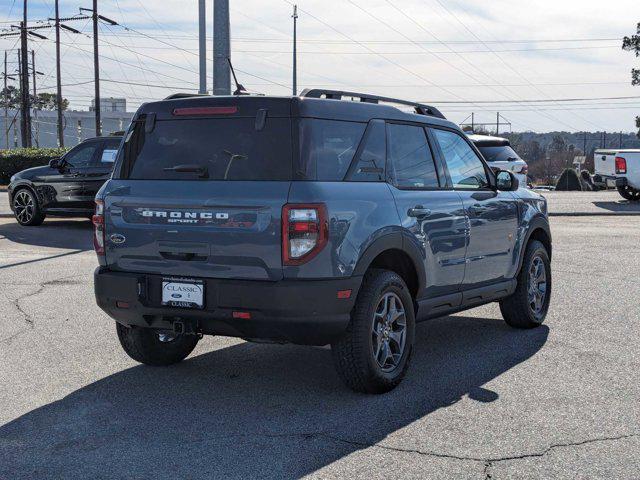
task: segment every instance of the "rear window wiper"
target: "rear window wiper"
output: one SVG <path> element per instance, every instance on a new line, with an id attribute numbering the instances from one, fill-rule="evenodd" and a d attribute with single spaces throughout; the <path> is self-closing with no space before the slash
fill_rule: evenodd
<path id="1" fill-rule="evenodd" d="M 171 171 L 179 173 L 198 173 L 200 178 L 209 178 L 208 168 L 198 165 L 184 164 L 182 165 L 175 165 L 177 166 L 163 168 L 163 171 Z"/>

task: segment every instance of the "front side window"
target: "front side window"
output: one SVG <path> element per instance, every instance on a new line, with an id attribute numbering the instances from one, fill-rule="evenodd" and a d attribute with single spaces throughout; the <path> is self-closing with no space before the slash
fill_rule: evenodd
<path id="1" fill-rule="evenodd" d="M 92 144 L 81 145 L 72 150 L 65 155 L 64 159 L 68 166 L 73 167 L 86 167 L 90 165 L 97 148 L 98 144 L 96 143 L 90 143 Z"/>
<path id="2" fill-rule="evenodd" d="M 456 133 L 444 130 L 434 129 L 433 131 L 440 147 L 452 181 L 454 188 L 469 189 L 480 189 L 488 186 L 489 184 L 484 165 L 480 159 L 469 145 L 461 136 Z"/>
<path id="3" fill-rule="evenodd" d="M 362 138 L 367 124 L 353 122 L 315 119 L 301 119 L 300 124 L 300 156 L 297 169 L 297 177 L 305 180 L 328 181 L 342 181 L 345 176 Z"/>
<path id="4" fill-rule="evenodd" d="M 435 188 L 440 187 L 433 157 L 427 139 L 425 130 L 418 126 L 395 124 L 387 124 L 388 142 L 388 156 L 391 180 L 393 184 L 400 188 Z"/>

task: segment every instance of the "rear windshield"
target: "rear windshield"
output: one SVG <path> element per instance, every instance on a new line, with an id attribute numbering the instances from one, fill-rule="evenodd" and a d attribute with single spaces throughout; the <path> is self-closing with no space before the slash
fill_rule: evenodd
<path id="1" fill-rule="evenodd" d="M 256 128 L 256 118 L 227 118 L 215 119 L 196 119 L 157 120 L 151 133 L 146 133 L 144 120 L 135 122 L 120 153 L 121 178 L 139 180 L 242 180 L 284 181 L 291 179 L 292 166 L 291 123 L 290 118 L 268 118 L 262 128 Z"/>
<path id="2" fill-rule="evenodd" d="M 518 155 L 510 146 L 506 145 L 507 146 L 482 146 L 478 147 L 483 156 L 487 162 L 506 161 L 511 161 L 520 159 Z"/>

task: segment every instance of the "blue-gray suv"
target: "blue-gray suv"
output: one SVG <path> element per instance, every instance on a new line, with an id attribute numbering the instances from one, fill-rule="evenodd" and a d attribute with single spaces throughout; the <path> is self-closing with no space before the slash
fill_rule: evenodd
<path id="1" fill-rule="evenodd" d="M 151 365 L 171 365 L 186 358 L 204 334 L 238 337 L 251 341 L 288 342 L 309 345 L 331 345 L 335 365 L 343 381 L 355 391 L 378 393 L 393 389 L 406 374 L 414 342 L 416 322 L 498 301 L 505 321 L 516 328 L 533 328 L 543 323 L 550 303 L 552 245 L 545 198 L 521 187 L 512 172 L 492 171 L 465 134 L 432 106 L 351 92 L 307 90 L 298 97 L 235 96 L 221 97 L 178 95 L 140 106 L 119 149 L 113 176 L 97 194 L 93 238 L 100 265 L 95 274 L 96 303 L 117 322 L 117 334 L 124 349 L 134 360 Z"/>

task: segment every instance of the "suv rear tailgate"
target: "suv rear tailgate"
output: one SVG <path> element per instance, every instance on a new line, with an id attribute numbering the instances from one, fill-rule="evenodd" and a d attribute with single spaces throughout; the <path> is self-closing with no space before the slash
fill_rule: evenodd
<path id="1" fill-rule="evenodd" d="M 191 182 L 148 180 L 120 180 L 112 179 L 103 194 L 105 206 L 106 256 L 107 264 L 111 270 L 188 277 L 278 280 L 282 278 L 281 248 L 281 210 L 287 199 L 290 181 L 217 181 Z"/>

